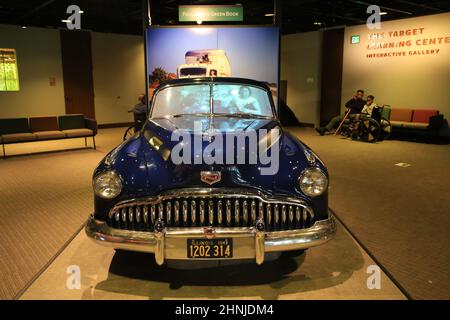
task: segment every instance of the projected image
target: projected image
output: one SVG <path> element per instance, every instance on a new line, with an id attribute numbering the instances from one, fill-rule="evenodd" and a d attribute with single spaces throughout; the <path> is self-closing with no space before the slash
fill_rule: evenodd
<path id="1" fill-rule="evenodd" d="M 177 78 L 202 77 L 237 77 L 253 79 L 267 83 L 275 96 L 278 79 L 278 29 L 274 27 L 213 27 L 159 28 L 147 29 L 147 66 L 150 96 L 161 80 Z"/>

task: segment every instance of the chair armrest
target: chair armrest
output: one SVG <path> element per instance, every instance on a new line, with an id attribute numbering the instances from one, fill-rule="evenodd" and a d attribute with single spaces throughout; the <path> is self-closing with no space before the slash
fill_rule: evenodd
<path id="1" fill-rule="evenodd" d="M 91 129 L 95 136 L 98 132 L 98 128 L 97 121 L 95 119 L 85 118 L 85 124 L 86 128 Z"/>
<path id="2" fill-rule="evenodd" d="M 429 118 L 429 124 L 428 128 L 432 130 L 439 130 L 442 126 L 444 123 L 444 118 L 443 114 L 438 114 L 440 115 L 433 116 Z"/>

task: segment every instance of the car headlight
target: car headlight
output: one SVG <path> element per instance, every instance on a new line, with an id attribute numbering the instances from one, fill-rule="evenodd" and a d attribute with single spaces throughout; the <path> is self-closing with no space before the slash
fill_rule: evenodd
<path id="1" fill-rule="evenodd" d="M 318 168 L 308 168 L 303 171 L 300 175 L 299 180 L 299 185 L 302 192 L 309 196 L 313 197 L 318 196 L 322 194 L 327 190 L 328 184 L 328 180 L 326 176 L 323 171 Z"/>
<path id="2" fill-rule="evenodd" d="M 94 176 L 93 186 L 95 194 L 103 198 L 108 199 L 112 199 L 119 195 L 122 189 L 122 183 L 120 178 L 118 174 L 113 171 L 108 171 L 101 173 L 95 177 Z"/>

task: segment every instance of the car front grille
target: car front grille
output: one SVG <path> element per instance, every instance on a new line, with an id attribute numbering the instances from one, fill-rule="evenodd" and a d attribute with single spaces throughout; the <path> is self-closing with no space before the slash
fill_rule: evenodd
<path id="1" fill-rule="evenodd" d="M 148 200 L 136 200 L 119 204 L 113 207 L 109 213 L 107 222 L 110 227 L 138 231 L 153 231 L 155 223 L 159 220 L 164 222 L 165 227 L 197 227 L 206 226 L 238 228 L 253 227 L 260 218 L 264 221 L 266 231 L 276 231 L 309 228 L 314 224 L 314 214 L 311 208 L 298 201 L 287 201 L 267 200 L 257 196 L 241 195 L 192 195 L 183 197 L 174 196 Z"/>

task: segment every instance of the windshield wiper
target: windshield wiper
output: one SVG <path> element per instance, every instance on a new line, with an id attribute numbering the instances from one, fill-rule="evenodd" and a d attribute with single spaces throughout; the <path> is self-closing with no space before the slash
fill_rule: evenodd
<path id="1" fill-rule="evenodd" d="M 178 117 L 187 116 L 208 116 L 211 114 L 207 113 L 182 113 L 184 114 L 169 115 L 169 117 L 178 118 Z"/>
<path id="2" fill-rule="evenodd" d="M 246 118 L 250 118 L 267 119 L 271 119 L 274 117 L 259 115 L 255 114 L 237 113 L 230 114 L 222 113 L 217 113 L 214 115 L 219 116 L 233 117 Z"/>

